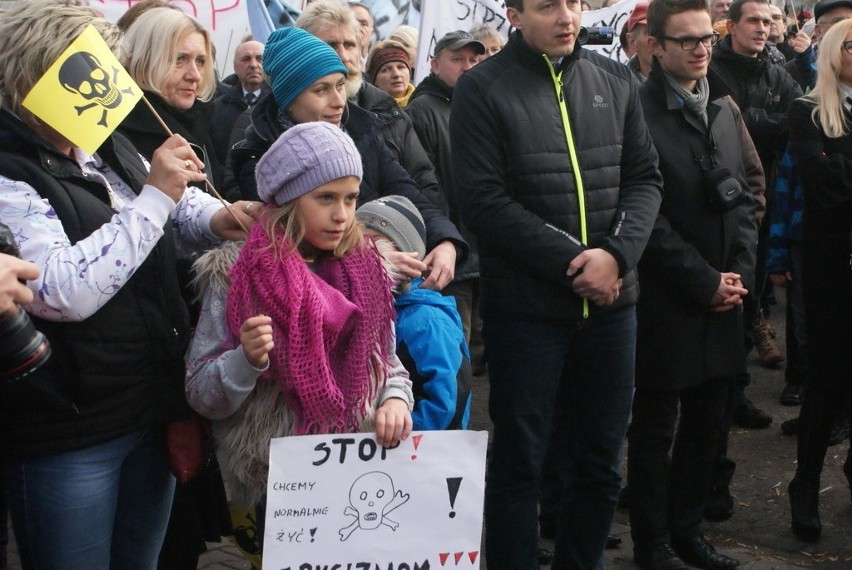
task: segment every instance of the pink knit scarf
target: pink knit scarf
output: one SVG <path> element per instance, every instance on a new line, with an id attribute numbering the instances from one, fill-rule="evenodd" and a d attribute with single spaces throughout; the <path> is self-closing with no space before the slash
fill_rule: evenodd
<path id="1" fill-rule="evenodd" d="M 269 247 L 269 240 L 261 224 L 256 224 L 230 273 L 231 285 L 228 296 L 227 317 L 230 332 L 238 340 L 241 324 L 248 318 L 262 313 L 271 317 L 275 346 L 270 354 L 270 368 L 261 375 L 261 380 L 276 381 L 296 419 L 295 435 L 359 431 L 367 406 L 373 404 L 379 387 L 384 387 L 392 341 L 391 326 L 394 316 L 390 284 L 374 244 L 369 239 L 365 247 L 354 250 L 342 259 L 324 258 L 316 262 L 313 272 L 292 245 L 277 228 L 275 238 L 280 246 L 278 253 Z"/>

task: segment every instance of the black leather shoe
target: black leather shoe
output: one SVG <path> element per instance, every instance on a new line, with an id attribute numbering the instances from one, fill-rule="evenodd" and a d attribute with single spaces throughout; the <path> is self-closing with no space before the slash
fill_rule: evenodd
<path id="1" fill-rule="evenodd" d="M 720 522 L 730 519 L 734 513 L 735 505 L 728 486 L 712 486 L 706 500 L 705 505 L 704 518 L 709 521 Z"/>
<path id="2" fill-rule="evenodd" d="M 780 395 L 780 403 L 785 406 L 799 406 L 802 402 L 800 391 L 800 386 L 786 383 Z"/>
<path id="3" fill-rule="evenodd" d="M 819 492 L 818 488 L 807 489 L 794 478 L 787 489 L 791 505 L 791 528 L 796 537 L 805 542 L 815 543 L 819 540 L 822 528 L 818 510 Z"/>
<path id="4" fill-rule="evenodd" d="M 718 552 L 715 549 L 704 537 L 699 535 L 689 539 L 676 541 L 672 540 L 672 545 L 674 552 L 678 554 L 683 561 L 694 566 L 708 570 L 720 570 L 733 568 L 740 565 L 740 561 L 729 557 Z"/>
<path id="5" fill-rule="evenodd" d="M 646 570 L 689 570 L 689 568 L 683 560 L 675 554 L 671 547 L 667 544 L 660 544 L 647 549 L 642 549 L 638 548 L 634 549 L 634 560 L 637 565 Z"/>
<path id="6" fill-rule="evenodd" d="M 734 411 L 733 422 L 741 427 L 749 429 L 763 429 L 769 426 L 772 422 L 772 417 L 764 411 L 756 406 L 747 398 L 743 401 L 735 406 Z"/>
<path id="7" fill-rule="evenodd" d="M 800 419 L 797 417 L 782 422 L 781 427 L 781 431 L 786 435 L 790 436 L 797 435 L 800 427 Z"/>
<path id="8" fill-rule="evenodd" d="M 622 543 L 622 538 L 618 536 L 612 534 L 608 534 L 607 539 L 605 545 L 605 549 L 615 549 L 619 547 Z"/>

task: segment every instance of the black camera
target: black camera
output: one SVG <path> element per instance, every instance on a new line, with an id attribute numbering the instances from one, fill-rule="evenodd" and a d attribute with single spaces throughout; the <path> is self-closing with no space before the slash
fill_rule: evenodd
<path id="1" fill-rule="evenodd" d="M 44 335 L 36 329 L 28 315 L 21 307 L 17 307 L 17 311 L 13 314 L 0 314 L 0 381 L 7 382 L 12 382 L 20 380 L 34 371 L 48 360 L 51 354 L 50 344 Z M 7 226 L 0 224 L 0 253 L 20 257 L 19 251 L 10 230 Z"/>
<path id="2" fill-rule="evenodd" d="M 722 211 L 728 211 L 737 207 L 747 201 L 748 197 L 738 179 L 732 175 L 730 171 L 726 168 L 719 166 L 703 171 L 705 190 L 709 203 L 712 208 Z"/>
<path id="3" fill-rule="evenodd" d="M 614 28 L 610 27 L 581 27 L 576 40 L 582 45 L 612 45 L 614 38 Z"/>

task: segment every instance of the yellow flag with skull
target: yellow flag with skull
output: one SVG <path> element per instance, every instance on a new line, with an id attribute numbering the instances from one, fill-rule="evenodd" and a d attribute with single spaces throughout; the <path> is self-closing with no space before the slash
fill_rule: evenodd
<path id="1" fill-rule="evenodd" d="M 75 145 L 90 154 L 94 153 L 137 104 L 142 96 L 142 92 L 124 69 L 95 28 L 90 25 L 65 51 L 36 84 L 23 101 L 23 106 Z"/>

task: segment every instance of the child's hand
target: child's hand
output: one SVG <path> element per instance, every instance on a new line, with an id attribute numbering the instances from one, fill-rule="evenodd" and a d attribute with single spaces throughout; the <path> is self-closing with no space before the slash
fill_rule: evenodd
<path id="1" fill-rule="evenodd" d="M 375 421 L 376 427 L 376 432 L 378 443 L 385 447 L 390 447 L 395 445 L 401 440 L 407 439 L 412 430 L 412 419 L 409 411 L 407 402 L 399 398 L 394 397 L 387 400 L 380 406 L 376 413 Z"/>
<path id="2" fill-rule="evenodd" d="M 240 329 L 240 342 L 244 353 L 249 363 L 254 367 L 260 369 L 265 367 L 268 361 L 268 354 L 274 346 L 273 337 L 273 333 L 271 325 L 271 317 L 264 315 L 259 315 L 245 320 Z"/>

